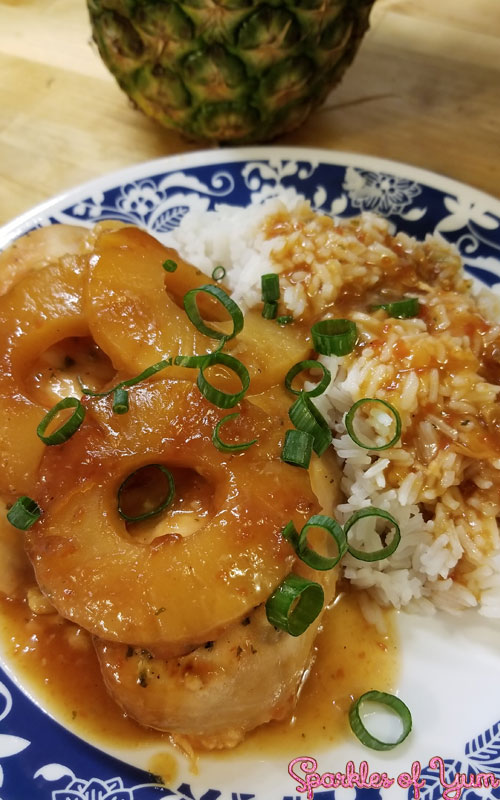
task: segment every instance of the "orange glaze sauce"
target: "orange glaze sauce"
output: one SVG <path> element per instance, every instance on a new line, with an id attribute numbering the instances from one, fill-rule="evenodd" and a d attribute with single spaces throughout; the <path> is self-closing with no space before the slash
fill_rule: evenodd
<path id="1" fill-rule="evenodd" d="M 175 760 L 169 752 L 170 739 L 168 734 L 142 727 L 125 715 L 108 695 L 103 684 L 90 635 L 55 614 L 33 615 L 25 602 L 2 599 L 0 603 L 0 634 L 8 662 L 23 684 L 34 691 L 44 707 L 75 733 L 99 745 L 134 747 L 157 745 L 158 750 L 149 763 L 149 769 L 167 782 L 175 777 Z M 325 616 L 324 629 L 317 639 L 315 659 L 308 678 L 303 686 L 293 719 L 261 726 L 234 750 L 210 753 L 211 758 L 230 758 L 233 753 L 259 756 L 275 753 L 298 753 L 306 743 L 314 752 L 350 735 L 347 713 L 353 698 L 372 688 L 388 691 L 393 690 L 397 678 L 398 648 L 392 616 L 386 613 L 387 634 L 381 634 L 362 618 L 355 592 L 342 594 Z"/>
<path id="2" fill-rule="evenodd" d="M 155 741 L 168 741 L 168 736 L 141 728 L 121 712 L 105 691 L 90 634 L 55 614 L 33 615 L 25 602 L 7 600 L 3 596 L 0 600 L 0 629 L 3 647 L 8 662 L 17 676 L 28 689 L 33 689 L 46 709 L 65 725 L 79 735 L 92 739 L 98 743 L 122 743 L 127 746 Z"/>

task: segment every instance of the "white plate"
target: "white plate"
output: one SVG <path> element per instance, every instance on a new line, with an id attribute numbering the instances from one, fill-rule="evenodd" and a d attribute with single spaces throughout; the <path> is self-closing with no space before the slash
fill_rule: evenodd
<path id="1" fill-rule="evenodd" d="M 3 800 L 27 800 L 32 797 L 59 800 L 145 800 L 170 797 L 186 800 L 288 800 L 308 795 L 288 773 L 288 761 L 306 755 L 318 761 L 317 773 L 346 771 L 347 762 L 368 761 L 370 771 L 385 772 L 396 781 L 389 789 L 317 789 L 313 795 L 324 800 L 388 800 L 412 796 L 412 790 L 398 785 L 398 775 L 410 771 L 417 761 L 425 784 L 419 791 L 424 800 L 436 800 L 444 794 L 437 770 L 429 767 L 430 758 L 440 756 L 446 768 L 446 780 L 450 782 L 460 773 L 492 772 L 500 776 L 500 625 L 469 612 L 457 619 L 439 616 L 429 619 L 400 614 L 399 625 L 402 644 L 402 663 L 398 691 L 412 709 L 414 730 L 406 742 L 391 753 L 373 753 L 351 739 L 329 750 L 247 758 L 235 752 L 221 761 L 202 756 L 197 776 L 190 773 L 186 763 L 170 788 L 160 787 L 138 768 L 145 767 L 152 750 L 116 747 L 106 752 L 94 748 L 59 725 L 17 681 L 14 665 L 5 661 L 0 686 L 0 761 L 0 784 Z M 389 217 L 396 227 L 420 238 L 435 231 L 458 246 L 470 274 L 497 290 L 500 285 L 500 201 L 441 176 L 398 163 L 352 154 L 308 149 L 267 147 L 197 152 L 138 165 L 80 186 L 34 209 L 0 230 L 0 249 L 29 229 L 58 222 L 91 225 L 103 218 L 117 218 L 146 228 L 159 237 L 176 226 L 189 209 L 210 209 L 220 204 L 247 206 L 285 190 L 308 198 L 314 207 L 332 214 L 349 216 L 368 209 Z M 467 788 L 461 796 L 500 797 L 500 787 L 484 791 Z M 299 764 L 294 769 L 303 777 Z"/>

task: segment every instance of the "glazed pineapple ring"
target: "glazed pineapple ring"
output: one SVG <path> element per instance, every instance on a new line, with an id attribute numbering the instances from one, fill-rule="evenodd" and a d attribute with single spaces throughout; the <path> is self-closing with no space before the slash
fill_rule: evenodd
<path id="1" fill-rule="evenodd" d="M 96 343 L 108 356 L 116 369 L 130 377 L 143 371 L 156 362 L 168 357 L 184 354 L 202 354 L 215 349 L 215 342 L 200 333 L 190 322 L 183 309 L 178 306 L 165 291 L 165 280 L 169 274 L 161 267 L 167 258 L 166 249 L 155 239 L 137 228 L 121 228 L 114 231 L 104 231 L 98 237 L 93 255 L 89 258 L 88 275 L 84 297 L 84 310 L 91 333 Z M 170 376 L 194 381 L 196 373 L 192 370 L 173 366 L 169 371 Z"/>
<path id="2" fill-rule="evenodd" d="M 217 636 L 218 632 L 266 599 L 293 567 L 294 553 L 280 532 L 291 518 L 299 529 L 319 506 L 303 472 L 280 461 L 284 433 L 278 418 L 270 417 L 243 400 L 235 438 L 245 440 L 258 437 L 258 442 L 244 453 L 221 454 L 212 443 L 213 427 L 227 412 L 210 405 L 192 383 L 163 379 L 134 388 L 131 392 L 129 413 L 120 417 L 112 413 L 110 398 L 100 400 L 92 414 L 93 419 L 65 444 L 47 451 L 42 466 L 42 481 L 46 494 L 46 511 L 27 536 L 28 550 L 40 586 L 60 613 L 104 639 L 135 644 L 163 657 L 182 652 Z M 191 468 L 204 477 L 213 490 L 213 514 L 200 529 L 187 538 L 166 534 L 148 544 L 138 543 L 117 511 L 117 490 L 125 477 L 141 466 L 153 463 Z"/>
<path id="3" fill-rule="evenodd" d="M 202 354 L 214 350 L 218 342 L 199 333 L 190 322 L 183 309 L 183 296 L 191 289 L 214 282 L 182 258 L 172 249 L 163 247 L 157 240 L 137 228 L 121 228 L 114 231 L 104 231 L 98 236 L 94 253 L 89 262 L 89 273 L 84 302 L 85 314 L 94 340 L 109 357 L 116 369 L 130 376 L 141 372 L 152 364 L 168 356 Z M 250 373 L 250 394 L 264 391 L 277 383 L 283 383 L 283 377 L 291 366 L 309 355 L 311 345 L 303 331 L 269 324 L 257 311 L 249 311 L 245 316 L 245 325 L 238 337 L 226 343 L 225 350 L 244 362 Z M 216 320 L 220 329 L 226 331 L 227 314 L 217 302 L 210 302 L 205 294 L 199 294 L 197 301 L 206 320 Z M 195 380 L 196 371 L 175 366 L 169 369 L 169 377 Z M 230 376 L 222 376 L 226 391 L 239 391 L 239 381 Z M 165 271 L 161 266 L 168 258 L 178 265 L 174 272 Z"/>
<path id="4" fill-rule="evenodd" d="M 23 383 L 24 376 L 38 356 L 55 343 L 68 337 L 88 335 L 88 325 L 83 310 L 82 299 L 85 276 L 85 264 L 83 259 L 73 257 L 64 264 L 54 265 L 26 275 L 9 292 L 0 298 L 0 492 L 5 496 L 32 493 L 37 470 L 45 448 L 36 433 L 37 425 L 48 410 L 26 396 Z"/>
<path id="5" fill-rule="evenodd" d="M 144 725 L 188 736 L 192 745 L 209 749 L 235 746 L 248 731 L 271 720 L 281 719 L 291 711 L 322 619 L 321 613 L 300 636 L 294 637 L 269 625 L 263 603 L 255 609 L 244 619 L 228 626 L 215 641 L 209 641 L 182 656 L 169 659 L 154 658 L 146 649 L 108 642 L 95 636 L 94 644 L 105 684 L 109 692 L 126 713 Z M 335 457 L 330 451 L 312 462 L 309 473 L 312 488 L 324 513 L 331 514 L 340 500 L 340 473 Z M 326 606 L 332 601 L 335 592 L 338 568 L 318 572 L 300 561 L 293 566 L 294 573 L 323 586 Z M 310 544 L 320 548 L 326 546 L 334 556 L 335 545 L 324 542 L 320 530 L 312 530 Z"/>

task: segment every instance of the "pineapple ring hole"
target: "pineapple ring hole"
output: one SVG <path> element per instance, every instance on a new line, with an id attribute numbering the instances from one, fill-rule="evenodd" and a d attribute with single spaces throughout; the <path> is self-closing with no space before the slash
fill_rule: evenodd
<path id="1" fill-rule="evenodd" d="M 78 380 L 79 376 L 86 387 L 98 392 L 112 382 L 117 373 L 108 357 L 97 345 L 91 337 L 70 337 L 57 342 L 41 354 L 37 358 L 30 366 L 24 378 L 24 382 L 27 393 L 30 398 L 44 406 L 51 406 L 63 398 L 72 396 L 81 397 L 82 393 Z"/>
<path id="2" fill-rule="evenodd" d="M 193 469 L 176 467 L 166 464 L 164 465 L 173 475 L 175 487 L 174 498 L 167 508 L 154 517 L 137 522 L 126 522 L 125 526 L 129 537 L 136 543 L 149 544 L 165 535 L 185 537 L 190 536 L 206 525 L 210 518 L 214 515 L 213 488 L 206 478 Z M 153 467 L 149 470 L 143 468 L 138 471 L 136 480 L 131 481 L 126 491 L 122 493 L 121 506 L 128 516 L 137 516 L 159 506 L 168 492 L 167 479 L 160 471 Z"/>

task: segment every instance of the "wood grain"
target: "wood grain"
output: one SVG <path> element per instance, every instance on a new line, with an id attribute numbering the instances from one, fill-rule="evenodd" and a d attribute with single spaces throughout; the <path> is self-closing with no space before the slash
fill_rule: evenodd
<path id="1" fill-rule="evenodd" d="M 376 0 L 370 27 L 356 61 L 326 103 L 298 130 L 276 140 L 275 144 L 324 147 L 387 157 L 435 170 L 500 197 L 500 0 L 477 0 L 468 3 L 455 0 Z M 197 149 L 174 133 L 166 132 L 134 110 L 108 73 L 90 42 L 90 29 L 84 0 L 0 0 L 0 225 L 58 192 L 85 180 L 139 161 Z"/>

